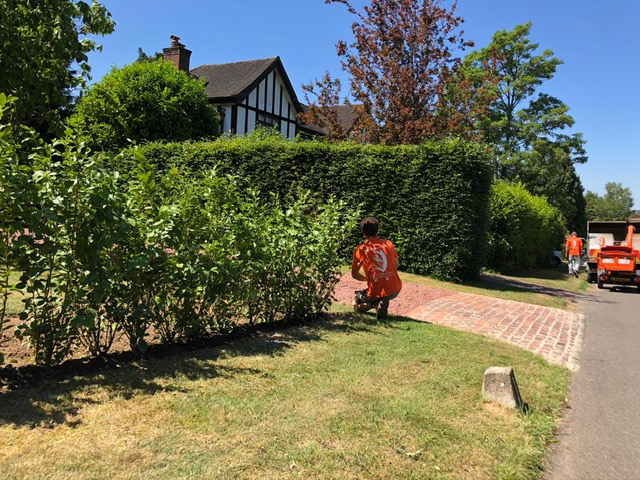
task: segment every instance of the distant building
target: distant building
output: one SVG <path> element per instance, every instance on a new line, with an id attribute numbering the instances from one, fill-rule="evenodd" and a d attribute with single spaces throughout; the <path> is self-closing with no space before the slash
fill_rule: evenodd
<path id="1" fill-rule="evenodd" d="M 179 42 L 179 37 L 171 36 L 172 42 L 170 47 L 163 49 L 164 59 L 173 63 L 178 68 L 206 81 L 205 89 L 211 103 L 216 106 L 221 116 L 221 128 L 223 132 L 240 135 L 244 135 L 253 131 L 259 126 L 275 129 L 285 138 L 293 138 L 297 135 L 310 136 L 324 135 L 323 130 L 316 126 L 302 124 L 298 118 L 298 114 L 303 112 L 303 107 L 298 100 L 284 67 L 279 57 L 222 64 L 203 65 L 190 70 L 190 61 L 191 51 Z"/>

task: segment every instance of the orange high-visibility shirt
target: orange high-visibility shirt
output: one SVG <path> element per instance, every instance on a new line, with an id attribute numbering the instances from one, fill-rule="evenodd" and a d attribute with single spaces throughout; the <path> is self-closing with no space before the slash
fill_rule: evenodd
<path id="1" fill-rule="evenodd" d="M 577 237 L 569 237 L 566 242 L 566 249 L 569 255 L 581 255 L 582 249 L 582 240 Z"/>
<path id="2" fill-rule="evenodd" d="M 377 298 L 399 293 L 402 287 L 402 283 L 399 277 L 395 266 L 398 255 L 392 242 L 374 236 L 358 246 L 354 252 L 353 258 L 352 269 L 357 269 L 361 267 L 364 270 L 368 285 L 367 296 Z"/>

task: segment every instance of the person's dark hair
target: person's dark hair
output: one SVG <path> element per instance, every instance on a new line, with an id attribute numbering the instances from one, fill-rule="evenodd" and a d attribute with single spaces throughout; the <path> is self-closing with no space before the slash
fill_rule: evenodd
<path id="1" fill-rule="evenodd" d="M 379 220 L 375 217 L 366 217 L 360 222 L 360 226 L 362 233 L 368 237 L 376 236 L 378 234 L 379 224 Z"/>

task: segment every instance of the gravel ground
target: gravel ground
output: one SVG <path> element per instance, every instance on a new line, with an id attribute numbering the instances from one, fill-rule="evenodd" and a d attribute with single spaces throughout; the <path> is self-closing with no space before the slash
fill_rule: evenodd
<path id="1" fill-rule="evenodd" d="M 454 291 L 403 282 L 403 287 L 398 297 L 390 302 L 389 313 L 396 315 L 405 315 L 415 308 L 436 299 L 454 294 Z M 337 302 L 352 305 L 354 298 L 354 292 L 365 288 L 367 283 L 357 281 L 352 278 L 349 273 L 345 273 L 336 286 L 334 295 Z"/>

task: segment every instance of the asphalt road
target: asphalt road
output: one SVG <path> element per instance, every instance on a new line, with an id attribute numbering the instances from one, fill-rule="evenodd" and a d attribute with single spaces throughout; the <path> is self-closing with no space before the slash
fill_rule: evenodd
<path id="1" fill-rule="evenodd" d="M 579 301 L 582 311 L 586 316 L 583 348 L 579 358 L 579 369 L 574 375 L 571 385 L 568 406 L 559 430 L 558 443 L 552 447 L 544 479 L 549 480 L 636 480 L 640 479 L 640 295 L 636 288 L 627 288 L 622 291 L 611 290 L 607 286 L 600 291 L 593 284 L 587 294 Z"/>

